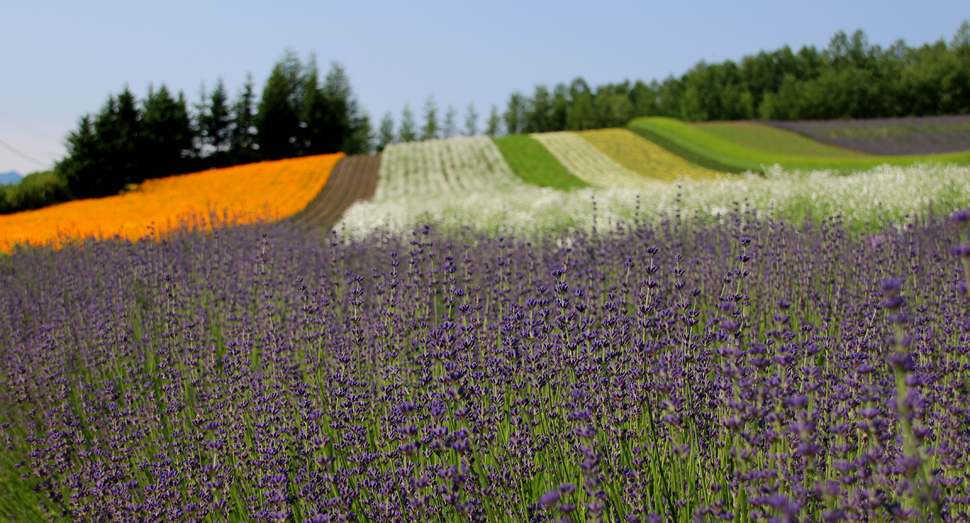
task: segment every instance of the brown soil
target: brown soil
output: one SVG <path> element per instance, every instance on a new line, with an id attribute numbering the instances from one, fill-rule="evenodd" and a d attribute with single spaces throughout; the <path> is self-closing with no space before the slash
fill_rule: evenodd
<path id="1" fill-rule="evenodd" d="M 918 117 L 854 120 L 788 121 L 761 121 L 761 123 L 789 130 L 828 144 L 878 155 L 921 155 L 970 151 L 970 115 Z"/>
<path id="2" fill-rule="evenodd" d="M 380 163 L 380 154 L 351 156 L 341 159 L 334 168 L 325 186 L 315 198 L 309 203 L 305 209 L 292 217 L 294 222 L 310 225 L 330 225 L 336 222 L 347 208 L 356 201 L 372 197 L 376 188 Z"/>

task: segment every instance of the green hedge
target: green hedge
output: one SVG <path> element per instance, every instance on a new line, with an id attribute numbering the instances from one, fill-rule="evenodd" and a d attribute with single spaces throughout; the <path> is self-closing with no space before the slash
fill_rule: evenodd
<path id="1" fill-rule="evenodd" d="M 52 171 L 45 171 L 30 174 L 26 176 L 16 185 L 0 185 L 0 214 L 8 214 L 23 211 L 36 209 L 71 200 L 70 195 L 66 184 Z"/>

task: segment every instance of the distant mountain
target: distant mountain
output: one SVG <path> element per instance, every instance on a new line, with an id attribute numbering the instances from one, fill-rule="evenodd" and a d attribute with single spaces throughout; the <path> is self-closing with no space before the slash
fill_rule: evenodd
<path id="1" fill-rule="evenodd" d="M 22 177 L 20 174 L 15 171 L 8 171 L 10 172 L 0 174 L 0 185 L 16 185 L 21 181 Z"/>

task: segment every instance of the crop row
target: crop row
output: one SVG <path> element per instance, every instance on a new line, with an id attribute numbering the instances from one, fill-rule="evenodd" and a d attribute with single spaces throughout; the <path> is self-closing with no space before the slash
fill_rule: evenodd
<path id="1" fill-rule="evenodd" d="M 956 153 L 900 156 L 883 156 L 862 154 L 837 157 L 832 154 L 808 154 L 804 143 L 796 146 L 800 151 L 791 151 L 793 138 L 777 138 L 776 142 L 788 142 L 787 145 L 779 143 L 769 144 L 759 147 L 743 139 L 729 139 L 724 136 L 724 129 L 708 133 L 703 126 L 694 126 L 675 119 L 659 117 L 636 118 L 627 125 L 629 129 L 700 165 L 722 171 L 739 173 L 747 171 L 762 172 L 763 166 L 778 164 L 788 169 L 814 170 L 819 169 L 834 169 L 845 173 L 866 170 L 882 165 L 906 166 L 921 163 L 953 163 L 961 165 L 970 165 L 970 151 Z"/>
<path id="2" fill-rule="evenodd" d="M 659 181 L 670 182 L 686 177 L 697 179 L 714 179 L 720 177 L 722 173 L 698 166 L 664 149 L 658 145 L 628 130 L 622 129 L 605 129 L 601 130 L 583 131 L 576 133 L 612 159 L 628 170 L 646 178 Z"/>
<path id="3" fill-rule="evenodd" d="M 682 179 L 676 183 L 653 182 L 649 190 L 592 187 L 569 191 L 543 189 L 523 184 L 514 191 L 485 190 L 474 193 L 444 195 L 397 202 L 356 204 L 346 215 L 339 228 L 355 235 L 367 235 L 380 228 L 402 233 L 421 223 L 433 223 L 452 229 L 467 227 L 489 231 L 538 231 L 576 227 L 587 230 L 642 220 L 654 222 L 676 214 L 720 217 L 737 208 L 753 208 L 763 215 L 771 215 L 799 222 L 807 218 L 821 219 L 838 214 L 858 228 L 879 229 L 887 221 L 895 223 L 910 221 L 932 209 L 938 212 L 963 206 L 970 200 L 970 168 L 951 165 L 922 164 L 905 167 L 885 166 L 847 176 L 831 171 L 787 171 L 778 167 L 769 168 L 765 175 L 734 176 L 713 180 Z"/>
<path id="4" fill-rule="evenodd" d="M 78 200 L 38 210 L 0 216 L 0 250 L 9 251 L 14 245 L 26 243 L 35 244 L 58 243 L 86 237 L 110 238 L 116 236 L 133 240 L 153 235 L 161 235 L 189 224 L 198 227 L 210 227 L 213 221 L 225 221 L 242 224 L 291 216 L 304 208 L 323 188 L 333 167 L 345 155 L 333 154 L 251 164 L 145 181 L 134 190 L 120 195 L 96 199 Z"/>
<path id="5" fill-rule="evenodd" d="M 494 143 L 488 137 L 469 137 L 391 145 L 385 150 L 379 172 L 379 184 L 372 200 L 377 203 L 405 199 L 415 199 L 443 194 L 467 193 L 481 191 L 514 189 L 523 184 L 511 171 Z"/>
<path id="6" fill-rule="evenodd" d="M 372 199 L 356 203 L 347 210 L 337 228 L 358 235 L 366 235 L 378 229 L 402 231 L 421 221 L 453 220 L 474 227 L 493 228 L 510 220 L 503 201 L 513 195 L 532 209 L 559 191 L 539 188 L 525 182 L 512 172 L 495 143 L 490 138 L 476 137 L 394 144 L 383 151 L 376 192 Z M 519 208 L 525 223 L 532 218 L 534 212 Z"/>
<path id="7" fill-rule="evenodd" d="M 605 154 L 588 141 L 573 132 L 535 133 L 531 136 L 545 146 L 568 171 L 588 184 L 599 186 L 643 189 L 653 186 L 657 181 L 648 179 L 630 171 Z"/>

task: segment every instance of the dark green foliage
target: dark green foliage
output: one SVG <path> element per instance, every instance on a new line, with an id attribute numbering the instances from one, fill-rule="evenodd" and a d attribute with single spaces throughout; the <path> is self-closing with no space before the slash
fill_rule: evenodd
<path id="1" fill-rule="evenodd" d="M 292 51 L 287 51 L 284 57 L 274 67 L 263 91 L 254 123 L 257 130 L 257 141 L 261 157 L 270 160 L 299 156 L 301 148 L 300 138 L 301 106 L 301 66 L 298 56 Z"/>
<path id="2" fill-rule="evenodd" d="M 144 103 L 144 110 L 141 116 L 142 133 L 137 144 L 137 160 L 128 178 L 128 183 L 137 183 L 149 178 L 156 178 L 191 171 L 194 166 L 190 159 L 193 154 L 193 132 L 183 93 L 179 93 L 178 99 L 172 98 L 164 83 L 157 92 L 150 86 L 148 97 Z"/>
<path id="3" fill-rule="evenodd" d="M 66 183 L 52 171 L 45 171 L 28 174 L 16 185 L 0 185 L 0 214 L 5 214 L 36 209 L 67 201 L 71 198 Z"/>
<path id="4" fill-rule="evenodd" d="M 102 194 L 112 194 L 122 189 L 129 183 L 140 181 L 134 171 L 139 167 L 138 148 L 141 130 L 140 113 L 135 96 L 127 88 L 115 98 L 110 98 L 104 109 L 95 122 L 94 127 L 102 147 L 106 148 L 108 153 L 102 157 L 100 183 Z"/>
<path id="5" fill-rule="evenodd" d="M 500 132 L 501 122 L 497 106 L 493 105 L 491 108 L 489 117 L 486 124 L 485 134 L 493 138 L 498 136 Z"/>
<path id="6" fill-rule="evenodd" d="M 215 88 L 209 93 L 204 93 L 208 103 L 204 101 L 197 116 L 197 130 L 202 151 L 200 152 L 208 158 L 207 164 L 211 167 L 222 167 L 231 164 L 229 152 L 232 136 L 233 113 L 222 78 L 220 77 Z"/>
<path id="7" fill-rule="evenodd" d="M 349 79 L 343 66 L 337 62 L 332 62 L 324 86 L 324 92 L 330 101 L 331 107 L 337 117 L 333 119 L 342 123 L 334 129 L 338 132 L 342 135 L 339 140 L 335 137 L 332 143 L 339 145 L 326 151 L 328 153 L 343 152 L 349 155 L 363 154 L 372 150 L 373 136 L 373 131 L 368 114 L 360 106 L 351 88 Z"/>
<path id="8" fill-rule="evenodd" d="M 393 117 L 390 112 L 387 112 L 382 119 L 380 125 L 378 133 L 378 140 L 376 148 L 377 152 L 381 152 L 390 144 L 394 143 L 395 139 L 394 124 Z"/>
<path id="9" fill-rule="evenodd" d="M 336 62 L 332 63 L 323 85 L 319 83 L 315 59 L 311 58 L 303 76 L 302 95 L 303 114 L 301 139 L 302 155 L 324 154 L 342 151 L 348 154 L 360 154 L 370 150 L 371 140 L 371 128 L 367 115 L 360 110 L 352 91 L 348 77 L 342 65 Z"/>
<path id="10" fill-rule="evenodd" d="M 451 138 L 457 135 L 457 111 L 453 106 L 449 105 L 447 111 L 446 111 L 441 133 L 443 138 Z"/>
<path id="11" fill-rule="evenodd" d="M 232 107 L 233 123 L 229 133 L 229 163 L 233 165 L 243 164 L 258 161 L 258 152 L 256 148 L 255 109 L 255 92 L 251 74 L 247 74 L 247 78 Z"/>
<path id="12" fill-rule="evenodd" d="M 567 171 L 544 146 L 530 136 L 519 134 L 493 139 L 514 173 L 526 182 L 543 187 L 549 187 L 564 190 L 584 187 L 588 185 Z"/>
<path id="13" fill-rule="evenodd" d="M 415 141 L 417 138 L 416 126 L 413 113 L 408 105 L 406 105 L 402 111 L 402 118 L 400 127 L 398 133 L 398 142 L 408 142 Z"/>
<path id="14" fill-rule="evenodd" d="M 116 97 L 111 95 L 100 113 L 92 120 L 90 116 L 83 117 L 79 124 L 79 130 L 68 133 L 67 144 L 68 156 L 55 166 L 55 171 L 75 198 L 97 197 L 116 193 L 140 177 L 135 172 L 139 167 L 138 145 L 141 141 L 140 133 L 141 129 L 140 112 L 135 97 L 127 88 Z"/>
<path id="15" fill-rule="evenodd" d="M 464 122 L 465 126 L 463 133 L 464 136 L 474 136 L 478 134 L 478 114 L 473 103 L 470 103 L 467 108 L 466 114 Z"/>
<path id="16" fill-rule="evenodd" d="M 421 140 L 429 140 L 439 138 L 440 131 L 437 116 L 438 110 L 437 105 L 432 94 L 426 101 L 424 111 L 424 119 L 425 123 L 421 132 Z"/>
<path id="17" fill-rule="evenodd" d="M 114 194 L 146 179 L 251 162 L 342 151 L 352 155 L 368 152 L 372 145 L 372 130 L 368 116 L 358 105 L 343 67 L 335 62 L 321 85 L 314 57 L 304 66 L 294 52 L 288 51 L 274 67 L 258 103 L 251 74 L 232 103 L 221 78 L 211 92 L 203 88 L 194 115 L 190 113 L 184 94 L 173 95 L 163 83 L 157 91 L 150 85 L 147 98 L 139 102 L 127 87 L 118 95 L 111 95 L 99 113 L 80 117 L 78 128 L 67 135 L 67 155 L 54 167 L 60 185 L 29 193 L 54 196 L 25 196 L 24 202 L 62 201 L 64 189 L 73 198 L 92 198 Z M 29 208 L 10 204 L 6 188 L 0 210 Z"/>
<path id="18" fill-rule="evenodd" d="M 970 114 L 970 23 L 965 22 L 948 45 L 944 40 L 917 48 L 908 47 L 901 41 L 885 49 L 869 44 L 862 30 L 850 35 L 840 31 L 833 37 L 828 48 L 803 47 L 795 53 L 788 47 L 743 57 L 739 62 L 728 61 L 711 64 L 701 61 L 684 75 L 650 83 L 627 81 L 592 88 L 580 77 L 569 85 L 559 84 L 551 92 L 546 85 L 537 85 L 531 98 L 515 92 L 510 97 L 504 117 L 507 134 L 622 127 L 635 117 L 666 116 L 689 121 L 760 119 L 779 120 L 866 118 Z"/>
<path id="19" fill-rule="evenodd" d="M 100 163 L 104 161 L 104 156 L 102 152 L 102 144 L 94 131 L 94 126 L 91 115 L 86 115 L 79 119 L 78 130 L 69 132 L 66 141 L 67 156 L 55 165 L 55 171 L 74 198 L 84 198 L 86 194 L 95 194 L 99 191 L 103 190 L 100 186 Z"/>
<path id="20" fill-rule="evenodd" d="M 507 108 L 503 116 L 505 126 L 506 134 L 511 135 L 526 132 L 527 124 L 526 120 L 527 104 L 527 99 L 520 92 L 514 92 L 510 97 Z"/>

